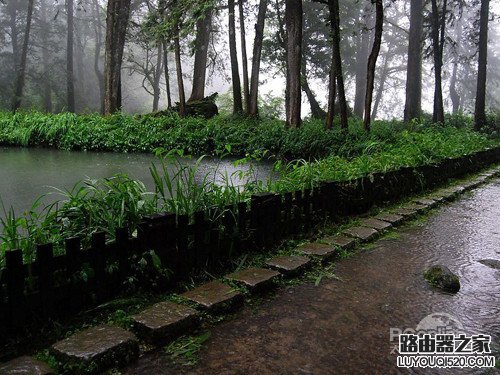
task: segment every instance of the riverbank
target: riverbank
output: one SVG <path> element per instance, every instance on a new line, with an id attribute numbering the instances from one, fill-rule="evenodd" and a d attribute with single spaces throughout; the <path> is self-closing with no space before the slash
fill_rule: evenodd
<path id="1" fill-rule="evenodd" d="M 237 118 L 229 116 L 218 116 L 208 120 L 200 118 L 181 118 L 175 114 L 158 117 L 151 115 L 135 116 L 118 113 L 104 118 L 98 114 L 78 115 L 70 113 L 50 114 L 35 112 L 0 112 L 0 145 L 30 147 L 41 146 L 69 150 L 129 152 L 141 152 L 152 153 L 159 148 L 166 150 L 182 150 L 184 154 L 193 155 L 236 156 L 275 157 L 288 160 L 320 158 L 331 155 L 347 158 L 369 153 L 381 143 L 395 143 L 407 133 L 418 133 L 431 130 L 437 132 L 451 128 L 458 129 L 465 134 L 472 133 L 472 117 L 458 115 L 448 116 L 444 127 L 434 125 L 426 118 L 407 124 L 401 121 L 375 121 L 370 134 L 364 133 L 361 119 L 350 118 L 348 134 L 341 132 L 337 123 L 332 130 L 325 130 L 323 121 L 306 119 L 301 127 L 297 129 L 286 128 L 282 120 Z"/>

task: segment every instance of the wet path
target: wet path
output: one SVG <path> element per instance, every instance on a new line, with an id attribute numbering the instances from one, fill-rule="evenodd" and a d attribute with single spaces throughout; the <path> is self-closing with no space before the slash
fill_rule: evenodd
<path id="1" fill-rule="evenodd" d="M 486 259 L 500 260 L 500 179 L 463 196 L 457 201 L 439 208 L 425 223 L 400 230 L 398 238 L 381 240 L 371 249 L 338 263 L 335 274 L 342 280 L 324 279 L 319 286 L 308 284 L 280 289 L 275 297 L 253 310 L 248 307 L 233 320 L 212 328 L 212 337 L 201 353 L 201 360 L 197 368 L 175 368 L 164 355 L 158 353 L 144 357 L 125 374 L 173 374 L 182 373 L 205 374 L 376 374 L 405 373 L 395 367 L 395 355 L 391 354 L 390 327 L 415 328 L 422 318 L 433 312 L 443 312 L 452 315 L 462 323 L 466 331 L 490 334 L 496 344 L 500 343 L 500 271 L 479 261 Z M 421 276 L 425 268 L 435 263 L 444 264 L 460 276 L 462 287 L 458 295 L 449 295 L 429 288 Z M 439 373 L 435 369 L 424 373 Z M 456 370 L 450 373 L 464 373 Z"/>

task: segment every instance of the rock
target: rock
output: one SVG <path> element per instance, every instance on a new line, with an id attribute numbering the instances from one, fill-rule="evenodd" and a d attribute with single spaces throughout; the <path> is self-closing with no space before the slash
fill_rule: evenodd
<path id="1" fill-rule="evenodd" d="M 393 225 L 397 225 L 401 223 L 404 219 L 405 218 L 401 215 L 394 214 L 390 213 L 382 213 L 376 216 L 375 215 L 375 219 L 385 221 L 392 224 Z"/>
<path id="2" fill-rule="evenodd" d="M 490 259 L 486 259 L 484 260 L 479 260 L 480 263 L 494 269 L 500 270 L 500 260 Z"/>
<path id="3" fill-rule="evenodd" d="M 404 217 L 405 219 L 414 217 L 418 214 L 417 213 L 415 210 L 411 210 L 406 208 L 400 208 L 392 210 L 393 213 Z"/>
<path id="4" fill-rule="evenodd" d="M 234 272 L 224 277 L 227 279 L 239 283 L 253 291 L 262 290 L 272 286 L 273 282 L 276 278 L 280 276 L 279 272 L 272 270 L 260 268 L 251 268 L 236 272 Z"/>
<path id="5" fill-rule="evenodd" d="M 212 281 L 190 291 L 183 293 L 181 296 L 199 305 L 204 308 L 213 312 L 220 312 L 238 307 L 243 304 L 243 295 L 229 286 L 218 281 Z"/>
<path id="6" fill-rule="evenodd" d="M 442 290 L 451 293 L 457 293 L 460 289 L 460 281 L 458 276 L 453 273 L 445 266 L 440 265 L 436 265 L 431 267 L 424 272 L 424 277 L 429 284 Z"/>
<path id="7" fill-rule="evenodd" d="M 70 367 L 81 370 L 97 372 L 102 372 L 114 366 L 122 366 L 136 359 L 139 353 L 139 346 L 136 337 L 131 333 L 121 328 L 108 325 L 99 325 L 77 333 L 64 340 L 58 342 L 52 346 L 51 350 L 57 359 Z"/>
<path id="8" fill-rule="evenodd" d="M 205 119 L 209 119 L 219 114 L 218 108 L 215 103 L 218 93 L 211 94 L 212 95 L 200 100 L 194 100 L 186 102 L 186 115 L 194 117 L 204 117 Z M 179 108 L 178 104 L 171 109 L 174 111 L 179 112 Z"/>
<path id="9" fill-rule="evenodd" d="M 0 374 L 5 375 L 43 375 L 56 374 L 47 364 L 36 359 L 32 357 L 27 356 L 23 356 L 4 363 L 0 365 Z"/>
<path id="10" fill-rule="evenodd" d="M 379 220 L 374 218 L 369 218 L 365 219 L 362 219 L 360 222 L 361 225 L 366 227 L 375 229 L 381 231 L 387 230 L 388 229 L 392 227 L 392 224 L 388 222 Z"/>
<path id="11" fill-rule="evenodd" d="M 304 270 L 310 264 L 310 260 L 308 258 L 301 256 L 278 256 L 266 262 L 266 265 L 272 268 L 277 270 L 283 274 L 287 276 L 293 276 L 298 274 Z"/>
<path id="12" fill-rule="evenodd" d="M 346 236 L 340 235 L 336 235 L 338 236 L 331 236 L 323 238 L 322 241 L 324 241 L 328 243 L 330 243 L 340 249 L 345 250 L 352 249 L 355 245 L 355 240 L 352 238 Z"/>
<path id="13" fill-rule="evenodd" d="M 429 206 L 427 207 L 432 207 L 436 206 L 438 202 L 436 200 L 428 198 L 418 198 L 420 199 L 416 199 L 415 202 L 416 203 L 420 205 Z"/>
<path id="14" fill-rule="evenodd" d="M 336 254 L 336 248 L 331 245 L 319 243 L 309 243 L 298 247 L 298 251 L 306 255 L 321 258 L 321 260 L 326 261 L 332 259 Z"/>
<path id="15" fill-rule="evenodd" d="M 422 211 L 423 211 L 429 208 L 429 206 L 421 204 L 413 203 L 408 203 L 410 204 L 406 204 L 403 208 L 417 212 Z"/>
<path id="16" fill-rule="evenodd" d="M 194 327 L 198 322 L 198 312 L 192 308 L 171 302 L 166 301 L 158 303 L 132 317 L 135 329 L 139 336 L 151 342 L 163 342 L 170 340 Z"/>
<path id="17" fill-rule="evenodd" d="M 378 234 L 378 231 L 372 228 L 362 227 L 353 227 L 345 230 L 342 233 L 365 242 L 367 242 L 376 238 Z"/>

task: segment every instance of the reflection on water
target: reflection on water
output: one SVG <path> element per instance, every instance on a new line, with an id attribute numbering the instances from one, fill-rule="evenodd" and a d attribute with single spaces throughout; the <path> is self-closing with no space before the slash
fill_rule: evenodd
<path id="1" fill-rule="evenodd" d="M 44 149 L 0 148 L 0 196 L 6 207 L 12 206 L 17 213 L 29 208 L 38 196 L 55 191 L 51 187 L 70 189 L 79 181 L 86 178 L 99 178 L 110 177 L 118 173 L 125 173 L 132 178 L 143 181 L 150 192 L 154 189 L 153 181 L 149 172 L 149 168 L 154 161 L 158 165 L 158 159 L 152 155 L 146 154 L 133 154 L 65 151 Z M 221 161 L 214 158 L 205 158 L 196 174 L 197 181 L 201 181 L 207 174 L 217 183 L 222 183 L 226 172 L 234 184 L 242 184 L 235 172 L 239 170 L 248 171 L 249 165 L 235 167 L 230 159 Z M 254 163 L 255 178 L 261 180 L 267 180 L 271 174 L 272 166 L 266 163 Z M 61 199 L 58 195 L 52 194 L 45 198 L 47 202 Z M 181 160 L 182 164 L 194 163 L 197 159 Z M 177 167 L 172 164 L 169 173 L 173 175 Z"/>

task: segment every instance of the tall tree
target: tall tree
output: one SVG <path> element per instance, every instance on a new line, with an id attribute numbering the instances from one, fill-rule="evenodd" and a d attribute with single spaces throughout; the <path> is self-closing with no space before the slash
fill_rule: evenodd
<path id="1" fill-rule="evenodd" d="M 153 112 L 158 111 L 161 92 L 160 84 L 162 71 L 163 46 L 160 41 L 157 46 L 157 50 L 156 61 L 153 77 L 152 83 L 153 93 Z"/>
<path id="2" fill-rule="evenodd" d="M 286 119 L 288 127 L 299 127 L 301 123 L 301 73 L 302 51 L 302 41 L 303 19 L 302 0 L 286 0 L 285 17 L 287 40 L 286 86 Z"/>
<path id="3" fill-rule="evenodd" d="M 100 68 L 100 63 L 101 53 L 103 41 L 103 35 L 101 19 L 101 9 L 98 0 L 93 0 L 93 22 L 95 38 L 94 61 L 94 73 L 95 73 L 99 90 L 100 112 L 104 114 L 104 77 L 103 73 Z"/>
<path id="4" fill-rule="evenodd" d="M 28 5 L 26 23 L 23 44 L 22 49 L 16 80 L 15 89 L 12 107 L 13 111 L 15 111 L 19 109 L 21 105 L 23 93 L 25 82 L 26 68 L 27 64 L 27 56 L 29 44 L 32 21 L 34 6 L 34 0 L 29 0 Z"/>
<path id="5" fill-rule="evenodd" d="M 184 84 L 183 78 L 181 58 L 180 35 L 180 19 L 179 21 L 180 16 L 179 15 L 174 24 L 174 33 L 173 37 L 174 41 L 174 52 L 175 58 L 177 79 L 179 98 L 179 115 L 183 118 L 186 114 L 186 102 Z"/>
<path id="6" fill-rule="evenodd" d="M 243 97 L 245 109 L 245 113 L 248 113 L 249 104 L 250 100 L 250 92 L 248 72 L 248 62 L 246 42 L 246 35 L 244 15 L 244 0 L 238 1 L 239 11 L 240 34 L 241 38 L 242 65 L 243 73 Z"/>
<path id="7" fill-rule="evenodd" d="M 422 46 L 423 24 L 423 10 L 424 0 L 411 0 L 410 15 L 410 22 L 407 65 L 406 94 L 406 99 L 404 113 L 404 121 L 408 122 L 421 116 L 422 79 Z"/>
<path id="8" fill-rule="evenodd" d="M 366 92 L 366 86 L 367 66 L 364 62 L 368 60 L 369 52 L 370 32 L 371 28 L 369 24 L 371 20 L 370 13 L 366 7 L 361 13 L 361 20 L 360 24 L 363 26 L 357 38 L 357 44 L 356 59 L 357 61 L 355 69 L 355 95 L 353 112 L 362 119 L 364 110 L 364 103 Z"/>
<path id="9" fill-rule="evenodd" d="M 255 27 L 255 35 L 253 48 L 252 65 L 252 69 L 250 83 L 250 99 L 248 111 L 248 115 L 254 117 L 258 117 L 258 98 L 259 78 L 261 58 L 262 53 L 263 35 L 268 2 L 268 0 L 260 0 L 257 21 Z"/>
<path id="10" fill-rule="evenodd" d="M 127 29 L 130 13 L 131 0 L 108 0 L 106 26 L 105 59 L 105 74 L 104 72 L 105 88 L 104 113 L 110 114 L 120 110 L 122 98 L 121 89 L 121 70 Z"/>
<path id="11" fill-rule="evenodd" d="M 167 100 L 167 107 L 169 110 L 172 106 L 171 90 L 170 85 L 170 76 L 168 62 L 168 46 L 167 41 L 164 41 L 163 44 L 164 63 L 165 85 Z"/>
<path id="12" fill-rule="evenodd" d="M 209 6 L 203 10 L 203 15 L 197 20 L 196 25 L 195 52 L 195 57 L 193 73 L 193 84 L 191 96 L 188 101 L 199 100 L 204 98 L 205 94 L 206 73 L 208 58 L 208 51 L 212 27 L 213 9 Z"/>
<path id="13" fill-rule="evenodd" d="M 334 72 L 336 80 L 336 84 L 330 82 L 330 93 L 338 91 L 339 104 L 340 108 L 340 123 L 341 129 L 346 130 L 348 129 L 348 118 L 347 103 L 346 99 L 340 48 L 340 27 L 339 4 L 339 0 L 328 0 L 328 2 L 332 32 L 333 51 L 332 52 L 332 72 Z M 333 118 L 334 110 L 334 101 L 330 96 L 327 121 L 327 128 L 331 127 L 330 122 Z"/>
<path id="14" fill-rule="evenodd" d="M 67 110 L 70 112 L 75 112 L 75 98 L 74 75 L 74 57 L 73 59 L 74 51 L 74 0 L 66 0 L 67 22 L 67 48 L 66 53 L 67 73 Z"/>
<path id="15" fill-rule="evenodd" d="M 461 53 L 462 23 L 461 17 L 457 22 L 455 26 L 455 45 L 453 63 L 452 74 L 450 80 L 450 98 L 452 102 L 452 113 L 458 113 L 460 106 L 460 95 L 457 89 L 457 78 L 459 62 Z"/>
<path id="16" fill-rule="evenodd" d="M 241 91 L 241 85 L 239 73 L 236 39 L 235 16 L 235 0 L 228 0 L 229 22 L 229 46 L 231 66 L 232 79 L 233 91 L 233 110 L 234 114 L 241 114 L 243 111 L 243 105 Z"/>
<path id="17" fill-rule="evenodd" d="M 480 130 L 486 123 L 485 103 L 486 97 L 487 60 L 488 38 L 489 7 L 489 0 L 481 0 L 480 20 L 479 41 L 478 72 L 475 109 L 475 129 Z"/>
<path id="18" fill-rule="evenodd" d="M 370 131 L 371 121 L 371 109 L 374 85 L 376 65 L 380 50 L 382 37 L 384 17 L 383 3 L 382 0 L 372 0 L 372 3 L 375 3 L 376 11 L 376 15 L 375 34 L 373 47 L 368 60 L 367 71 L 367 79 L 364 120 L 364 127 L 366 131 Z"/>
<path id="19" fill-rule="evenodd" d="M 431 0 L 432 10 L 432 26 L 431 28 L 434 60 L 435 86 L 434 97 L 433 122 L 437 122 L 444 123 L 444 110 L 442 88 L 442 77 L 443 55 L 445 36 L 446 15 L 447 9 L 447 0 L 443 0 L 441 13 L 438 6 L 437 0 Z"/>
<path id="20" fill-rule="evenodd" d="M 42 0 L 40 3 L 40 20 L 42 27 L 40 34 L 41 39 L 42 43 L 42 53 L 43 75 L 43 103 L 45 112 L 49 113 L 52 112 L 52 87 L 50 74 L 49 49 L 49 35 L 51 31 L 51 26 L 48 21 L 47 10 L 47 0 Z"/>

